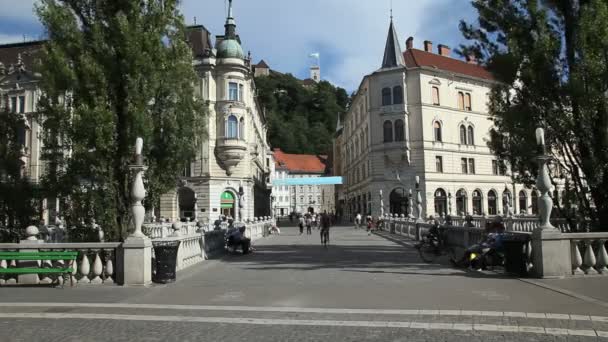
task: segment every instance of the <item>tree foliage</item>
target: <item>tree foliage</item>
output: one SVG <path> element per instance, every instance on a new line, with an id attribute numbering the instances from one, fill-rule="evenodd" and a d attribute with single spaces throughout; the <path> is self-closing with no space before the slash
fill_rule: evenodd
<path id="1" fill-rule="evenodd" d="M 268 138 L 271 146 L 279 148 L 288 153 L 325 154 L 331 151 L 332 141 L 336 126 L 338 115 L 346 111 L 349 99 L 348 95 L 344 89 L 334 86 L 328 82 L 324 81 L 310 87 L 303 86 L 302 82 L 289 74 L 273 73 L 269 76 L 256 77 L 256 84 L 258 91 L 258 98 L 261 104 L 265 108 L 269 127 L 268 132 Z"/>
<path id="2" fill-rule="evenodd" d="M 37 190 L 29 181 L 24 173 L 23 164 L 25 136 L 26 120 L 22 114 L 15 113 L 2 109 L 0 113 L 0 241 L 6 241 L 17 242 L 19 233 L 26 227 L 32 224 L 36 224 L 38 203 L 39 205 Z"/>
<path id="3" fill-rule="evenodd" d="M 495 128 L 492 132 L 490 146 L 500 156 L 511 161 L 520 179 L 531 183 L 537 169 L 536 156 L 534 131 L 537 126 L 545 127 L 550 150 L 565 174 L 569 197 L 574 199 L 581 214 L 599 221 L 601 227 L 608 229 L 608 132 L 608 102 L 606 96 L 608 85 L 608 2 L 604 0 L 477 0 L 472 3 L 480 15 L 477 26 L 461 22 L 461 30 L 466 38 L 473 40 L 473 44 L 461 47 L 461 53 L 474 55 L 488 66 L 499 82 L 492 93 L 490 111 L 493 116 Z"/>
<path id="4" fill-rule="evenodd" d="M 149 169 L 146 174 L 149 205 L 156 202 L 160 195 L 174 186 L 178 175 L 195 153 L 198 140 L 203 139 L 205 107 L 194 95 L 194 87 L 198 80 L 192 64 L 192 53 L 187 43 L 183 18 L 178 9 L 179 0 L 42 0 L 37 7 L 37 13 L 47 32 L 49 40 L 46 45 L 40 66 L 42 97 L 39 102 L 40 119 L 44 127 L 44 155 L 48 166 L 45 184 L 51 192 L 70 199 L 66 217 L 68 227 L 87 224 L 94 217 L 112 239 L 121 239 L 125 235 L 130 218 L 130 182 L 133 176 L 128 168 L 133 161 L 135 137 L 144 138 L 144 153 Z"/>

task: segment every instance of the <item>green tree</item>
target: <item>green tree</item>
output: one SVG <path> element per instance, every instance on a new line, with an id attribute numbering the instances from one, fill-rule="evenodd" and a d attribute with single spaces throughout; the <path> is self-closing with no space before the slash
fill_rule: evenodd
<path id="1" fill-rule="evenodd" d="M 109 238 L 117 240 L 125 236 L 130 218 L 130 182 L 132 178 L 129 168 L 133 161 L 135 137 L 144 138 L 144 153 L 149 169 L 146 174 L 148 197 L 148 206 L 156 201 L 162 193 L 172 188 L 187 162 L 195 156 L 196 146 L 204 136 L 204 118 L 207 107 L 195 97 L 194 85 L 198 82 L 192 63 L 192 53 L 186 41 L 184 20 L 178 9 L 179 0 L 42 0 L 37 6 L 36 11 L 49 37 L 40 64 L 42 97 L 39 102 L 39 115 L 44 127 L 44 156 L 49 164 L 45 183 L 51 193 L 70 198 L 66 219 L 68 227 L 86 225 L 92 217 L 108 232 Z"/>
<path id="2" fill-rule="evenodd" d="M 328 82 L 324 81 L 310 87 L 303 86 L 302 82 L 289 74 L 273 73 L 269 76 L 256 77 L 256 84 L 258 91 L 258 98 L 262 106 L 266 108 L 269 131 L 268 138 L 272 147 L 277 147 L 289 153 L 326 154 L 331 151 L 333 135 L 335 131 L 338 115 L 346 111 L 349 104 L 350 98 L 344 89 L 334 86 Z"/>
<path id="3" fill-rule="evenodd" d="M 24 173 L 23 164 L 26 123 L 25 117 L 21 114 L 11 112 L 7 110 L 0 110 L 0 240 L 5 242 L 18 240 L 19 233 L 26 227 L 32 224 L 36 224 L 39 203 L 37 191 L 34 185 L 30 183 Z"/>
<path id="4" fill-rule="evenodd" d="M 493 116 L 495 128 L 492 132 L 490 145 L 497 155 L 511 162 L 520 179 L 531 184 L 537 169 L 535 161 L 536 150 L 529 147 L 535 145 L 534 130 L 539 125 L 546 129 L 549 148 L 568 179 L 568 198 L 574 199 L 580 213 L 597 221 L 602 229 L 608 229 L 608 141 L 608 104 L 606 93 L 608 86 L 608 2 L 604 0 L 474 0 L 473 5 L 480 16 L 476 25 L 461 22 L 460 28 L 466 38 L 472 40 L 472 44 L 461 46 L 461 53 L 465 55 L 473 54 L 494 74 L 498 82 L 492 91 L 490 112 Z"/>

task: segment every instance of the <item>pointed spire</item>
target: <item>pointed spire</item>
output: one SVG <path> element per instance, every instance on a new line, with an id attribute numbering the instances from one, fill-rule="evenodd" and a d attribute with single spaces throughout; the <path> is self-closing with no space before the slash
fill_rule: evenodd
<path id="1" fill-rule="evenodd" d="M 226 39 L 234 39 L 236 36 L 236 23 L 233 15 L 233 11 L 232 0 L 229 0 L 229 4 L 228 15 L 226 20 L 225 29 L 225 33 Z"/>
<path id="2" fill-rule="evenodd" d="M 389 68 L 396 67 L 404 65 L 404 61 L 398 38 L 393 22 L 391 17 L 391 20 L 388 34 L 385 49 L 384 56 L 382 64 L 382 68 Z"/>

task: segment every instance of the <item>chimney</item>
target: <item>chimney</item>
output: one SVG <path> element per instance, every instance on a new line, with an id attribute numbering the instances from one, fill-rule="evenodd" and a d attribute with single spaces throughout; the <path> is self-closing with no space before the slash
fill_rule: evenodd
<path id="1" fill-rule="evenodd" d="M 466 58 L 466 62 L 469 64 L 473 64 L 477 65 L 477 61 L 475 55 L 473 54 L 469 54 L 464 58 Z"/>
<path id="2" fill-rule="evenodd" d="M 431 52 L 432 54 L 432 48 L 433 46 L 431 41 L 426 40 L 425 42 L 424 40 L 424 48 L 426 52 Z"/>
<path id="3" fill-rule="evenodd" d="M 409 37 L 406 41 L 406 49 L 412 49 L 413 47 L 413 39 L 414 41 L 413 37 Z"/>
<path id="4" fill-rule="evenodd" d="M 451 50 L 448 46 L 441 44 L 439 44 L 438 47 L 438 53 L 442 56 L 444 56 L 449 57 L 450 55 Z"/>

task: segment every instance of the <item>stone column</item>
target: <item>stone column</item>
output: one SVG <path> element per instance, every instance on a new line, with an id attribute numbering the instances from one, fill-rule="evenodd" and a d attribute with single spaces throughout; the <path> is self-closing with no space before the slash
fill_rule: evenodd
<path id="1" fill-rule="evenodd" d="M 152 243 L 150 239 L 144 235 L 141 229 L 145 214 L 145 210 L 141 202 L 145 198 L 146 194 L 143 182 L 143 173 L 147 169 L 143 164 L 142 148 L 143 146 L 143 139 L 137 138 L 135 151 L 136 157 L 136 163 L 130 167 L 136 173 L 131 192 L 134 229 L 133 233 L 124 241 L 121 247 L 118 251 L 117 279 L 119 284 L 137 286 L 145 286 L 151 283 L 152 264 L 151 266 Z"/>
<path id="2" fill-rule="evenodd" d="M 25 240 L 21 240 L 19 244 L 41 244 L 45 242 L 41 240 L 38 240 L 37 235 L 39 233 L 39 229 L 35 226 L 31 225 L 26 228 L 26 233 L 27 237 Z M 40 280 L 38 274 L 22 274 L 17 277 L 19 284 L 39 284 Z M 35 267 L 37 268 L 41 266 L 41 261 L 33 260 L 18 260 L 17 263 L 18 267 Z M 38 252 L 38 249 L 19 249 L 19 252 Z"/>

